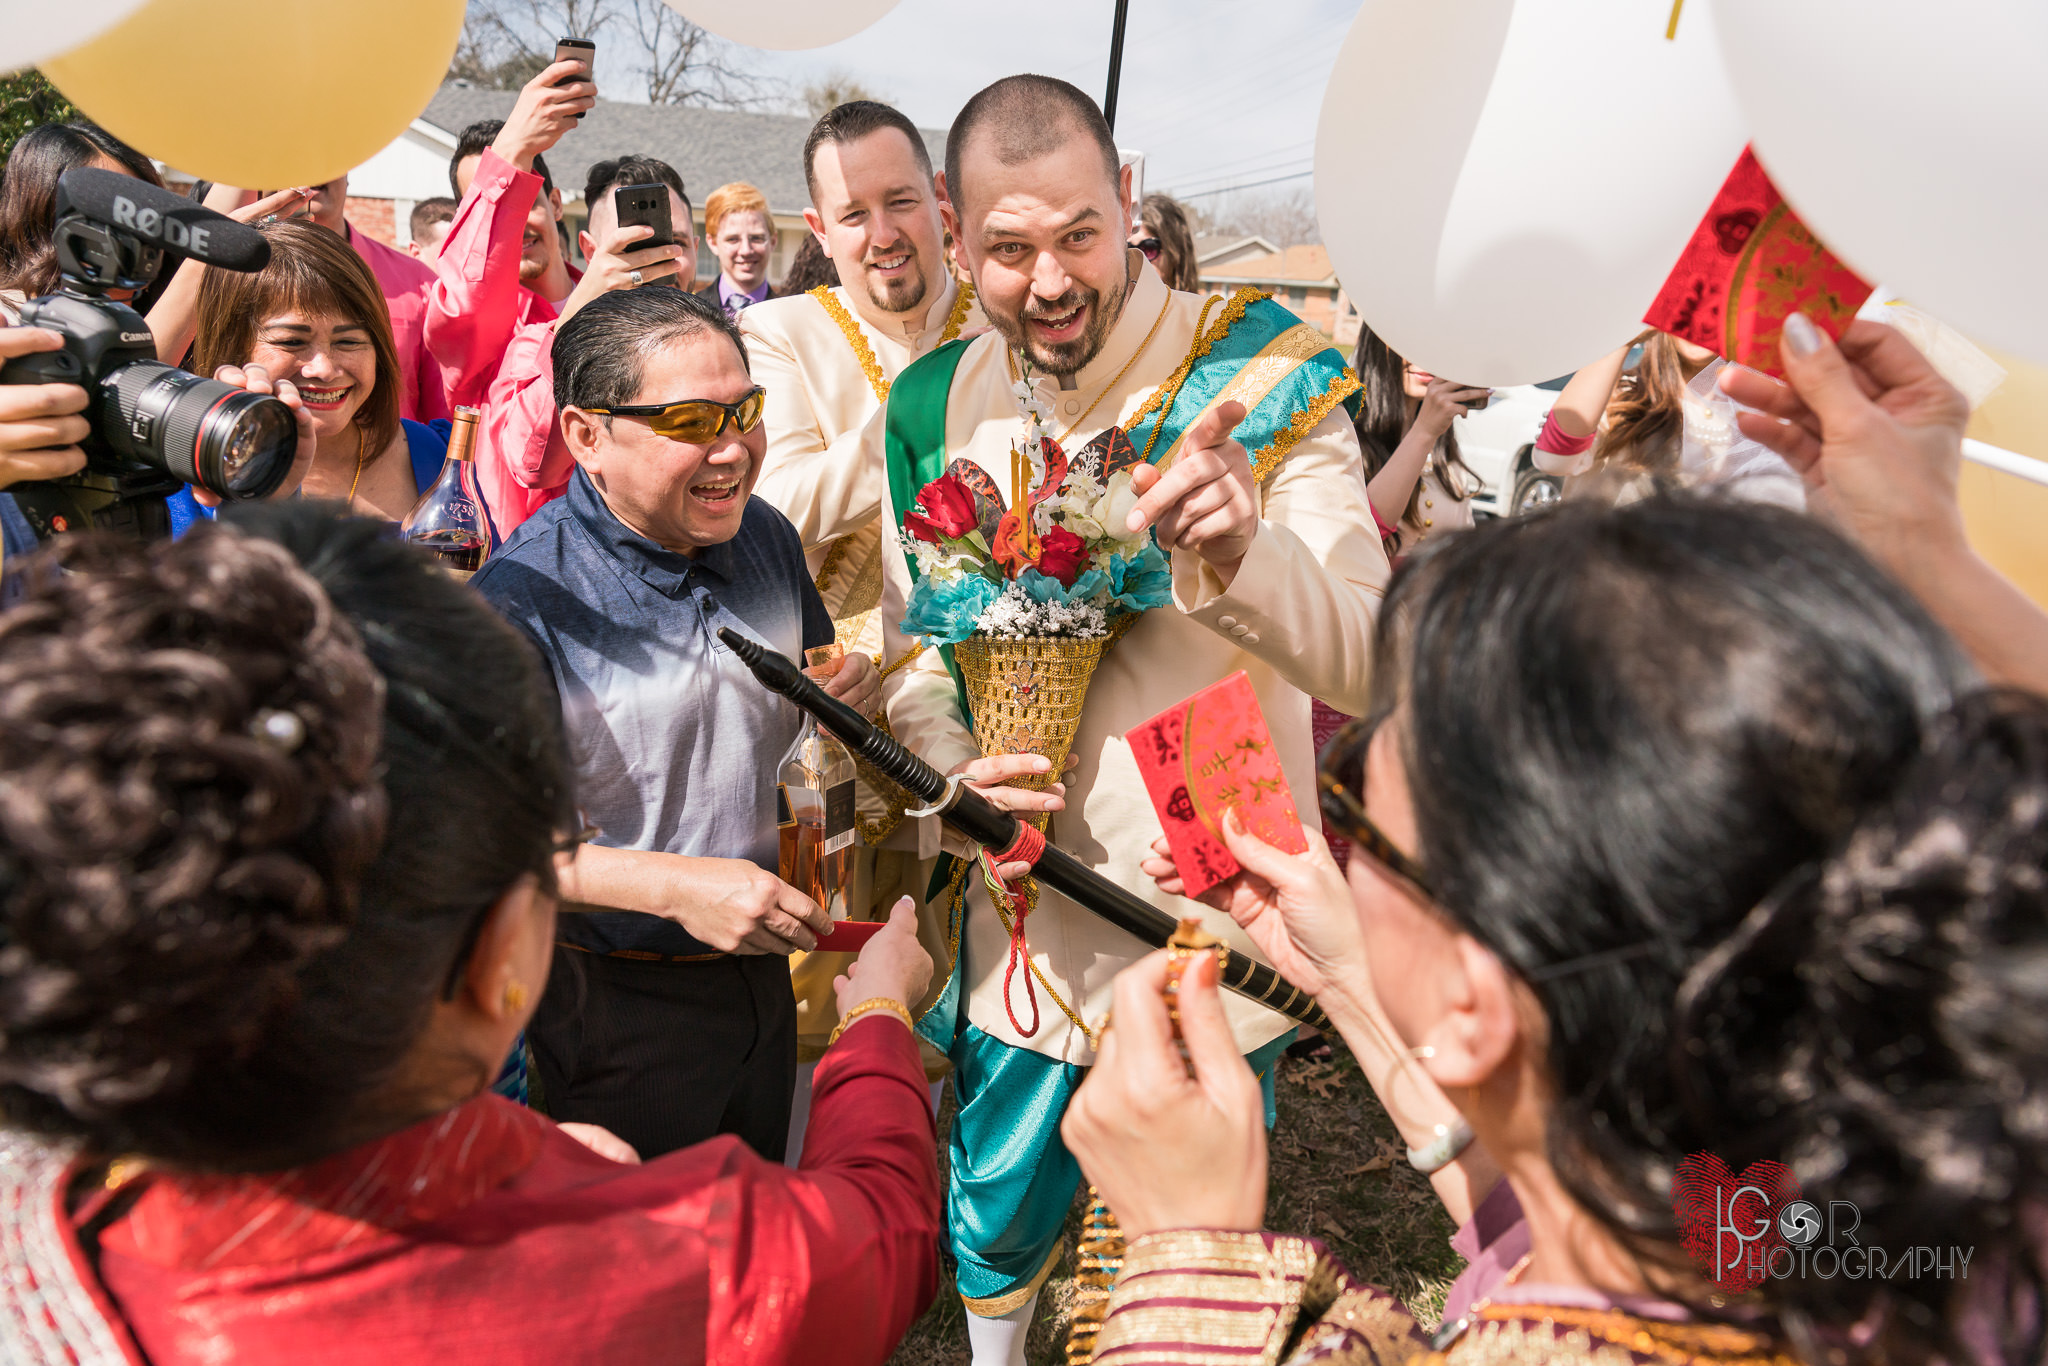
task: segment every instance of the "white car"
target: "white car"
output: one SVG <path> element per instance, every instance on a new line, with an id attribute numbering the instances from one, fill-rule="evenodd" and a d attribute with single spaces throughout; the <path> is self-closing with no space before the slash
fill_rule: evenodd
<path id="1" fill-rule="evenodd" d="M 1559 501 L 1562 481 L 1535 469 L 1531 460 L 1532 446 L 1557 395 L 1569 376 L 1538 384 L 1496 388 L 1487 407 L 1455 419 L 1454 428 L 1463 460 L 1482 481 L 1483 488 L 1473 501 L 1477 517 L 1506 517 Z"/>

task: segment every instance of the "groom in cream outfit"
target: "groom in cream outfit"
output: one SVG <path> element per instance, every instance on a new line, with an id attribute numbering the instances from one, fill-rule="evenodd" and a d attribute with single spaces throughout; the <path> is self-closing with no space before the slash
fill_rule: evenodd
<path id="1" fill-rule="evenodd" d="M 1310 697 L 1356 714 L 1366 708 L 1370 635 L 1389 570 L 1367 501 L 1359 448 L 1346 409 L 1359 385 L 1329 341 L 1253 290 L 1222 301 L 1171 291 L 1138 251 L 1127 249 L 1131 182 L 1095 102 L 1064 81 L 1025 75 L 998 82 L 969 100 L 949 132 L 946 179 L 958 250 L 994 331 L 924 357 L 895 379 L 885 411 L 860 434 L 849 484 L 802 530 L 819 543 L 880 518 L 895 530 L 909 500 L 938 469 L 956 469 L 999 494 L 1012 486 L 1011 447 L 1025 432 L 1015 387 L 1022 354 L 1070 459 L 1099 439 L 1152 467 L 1133 472 L 1141 511 L 1170 557 L 1174 600 L 1147 612 L 1103 658 L 1088 694 L 1063 798 L 1000 786 L 981 789 L 1014 810 L 1055 810 L 1048 838 L 1120 885 L 1176 916 L 1197 915 L 1240 954 L 1254 949 L 1227 916 L 1159 891 L 1139 867 L 1162 829 L 1123 734 L 1200 688 L 1245 670 L 1257 693 L 1298 810 L 1315 819 Z M 959 957 L 950 988 L 919 1028 L 950 1054 L 958 1109 L 950 1138 L 947 1224 L 977 1366 L 1016 1361 L 1080 1173 L 1058 1137 L 1059 1116 L 1094 1056 L 1093 1028 L 1109 1005 L 1112 978 L 1147 948 L 1046 887 L 1025 924 L 1041 1016 L 1033 1028 L 1021 968 L 1004 992 L 1008 938 L 977 877 L 968 877 L 959 916 Z M 890 543 L 881 606 L 886 663 L 916 657 L 884 681 L 887 715 L 897 736 L 943 771 L 965 771 L 978 787 L 1018 756 L 981 759 L 945 661 L 900 631 L 912 578 L 904 554 Z M 1292 1032 L 1285 1018 L 1242 999 L 1226 998 L 1237 1041 L 1271 1087 L 1271 1062 Z"/>
<path id="2" fill-rule="evenodd" d="M 939 193 L 922 134 L 904 115 L 885 104 L 863 100 L 840 105 L 816 122 L 803 153 L 812 206 L 805 220 L 840 273 L 840 287 L 758 303 L 739 314 L 754 379 L 766 389 L 767 451 L 754 493 L 779 509 L 796 527 L 842 648 L 880 657 L 883 641 L 880 604 L 885 536 L 873 494 L 882 470 L 860 443 L 861 431 L 878 412 L 891 380 L 914 360 L 958 336 L 987 330 L 984 318 L 947 267 L 943 246 L 950 208 Z M 886 848 L 874 847 L 892 831 L 896 816 L 863 787 L 861 817 L 865 841 L 856 859 L 849 903 L 858 911 L 909 894 L 922 900 L 932 865 L 917 858 L 914 834 L 906 829 Z M 800 1078 L 787 1161 L 797 1161 L 808 1098 L 806 1082 L 837 1019 L 831 980 L 851 960 L 841 955 L 795 955 L 791 967 L 798 1008 Z M 868 516 L 855 523 L 841 517 L 851 489 L 866 489 Z M 938 927 L 925 916 L 927 945 L 942 962 L 946 948 Z M 927 1073 L 935 1080 L 948 1069 L 941 1054 L 927 1047 Z"/>

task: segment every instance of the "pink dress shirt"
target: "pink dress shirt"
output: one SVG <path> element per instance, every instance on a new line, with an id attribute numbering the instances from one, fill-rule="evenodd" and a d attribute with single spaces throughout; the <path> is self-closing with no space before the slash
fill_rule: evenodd
<path id="1" fill-rule="evenodd" d="M 482 406 L 476 470 L 483 495 L 500 539 L 565 490 L 572 463 L 561 440 L 553 398 L 551 356 L 555 308 L 519 281 L 519 264 L 527 216 L 542 185 L 539 175 L 519 170 L 487 148 L 446 238 L 436 266 L 437 278 L 427 296 L 426 335 L 452 403 Z"/>
<path id="2" fill-rule="evenodd" d="M 439 366 L 429 349 L 426 332 L 427 297 L 436 282 L 435 271 L 419 260 L 343 223 L 345 239 L 372 270 L 386 301 L 393 337 L 406 387 L 400 417 L 424 423 L 450 417 L 450 409 Z"/>

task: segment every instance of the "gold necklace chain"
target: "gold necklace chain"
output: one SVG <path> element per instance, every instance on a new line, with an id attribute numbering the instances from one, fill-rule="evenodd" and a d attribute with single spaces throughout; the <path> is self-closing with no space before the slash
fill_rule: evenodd
<path id="1" fill-rule="evenodd" d="M 886 403 L 892 384 L 883 374 L 878 360 L 866 336 L 848 309 L 832 292 L 831 287 L 821 285 L 807 292 L 823 307 L 842 333 L 878 400 Z M 975 297 L 971 284 L 960 280 L 957 284 L 955 300 L 936 346 L 943 346 L 959 337 Z"/>
<path id="2" fill-rule="evenodd" d="M 354 475 L 346 502 L 352 507 L 366 464 L 366 439 L 363 427 L 360 423 L 352 423 L 358 435 L 358 445 Z"/>
<path id="3" fill-rule="evenodd" d="M 1137 351 L 1133 355 L 1083 412 L 1067 427 L 1066 431 L 1055 438 L 1055 442 L 1063 447 L 1068 439 L 1083 424 L 1109 393 L 1113 392 L 1149 348 L 1173 303 L 1171 291 L 1168 298 Z M 1020 380 L 1014 349 L 1006 348 L 1006 360 L 1009 376 L 1013 383 Z"/>

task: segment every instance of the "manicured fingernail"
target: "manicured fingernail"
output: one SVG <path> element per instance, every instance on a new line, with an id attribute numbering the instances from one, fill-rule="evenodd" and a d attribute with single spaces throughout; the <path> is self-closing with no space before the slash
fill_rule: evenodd
<path id="1" fill-rule="evenodd" d="M 1802 358 L 1813 354 L 1821 348 L 1822 336 L 1816 325 L 1803 313 L 1795 312 L 1786 318 L 1783 329 L 1785 344 L 1792 355 Z"/>

